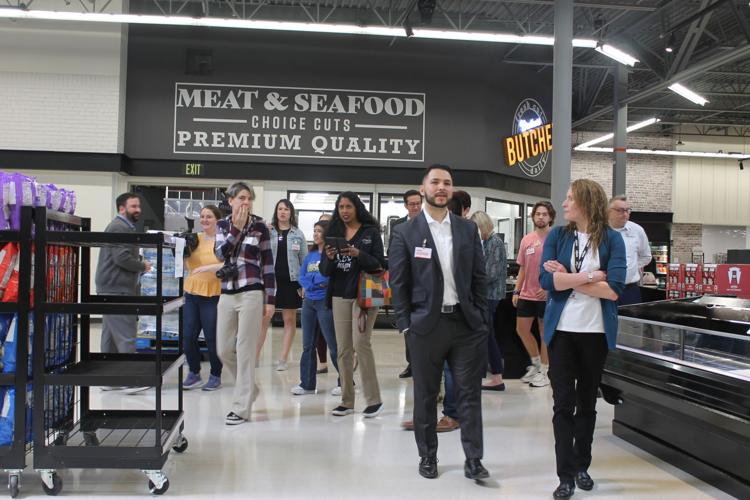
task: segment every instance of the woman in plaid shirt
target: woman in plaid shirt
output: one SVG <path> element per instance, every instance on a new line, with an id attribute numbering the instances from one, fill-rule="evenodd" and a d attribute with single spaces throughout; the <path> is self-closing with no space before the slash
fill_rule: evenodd
<path id="1" fill-rule="evenodd" d="M 231 215 L 217 223 L 215 256 L 226 264 L 217 274 L 221 279 L 221 294 L 218 305 L 217 340 L 219 355 L 225 368 L 235 375 L 236 381 L 233 396 L 232 408 L 225 420 L 226 425 L 238 425 L 250 420 L 251 408 L 258 392 L 255 380 L 256 347 L 261 328 L 262 317 L 273 315 L 275 300 L 275 283 L 274 264 L 269 231 L 263 219 L 251 214 L 252 204 L 255 197 L 254 189 L 244 182 L 235 182 L 227 188 L 226 197 L 233 211 Z"/>

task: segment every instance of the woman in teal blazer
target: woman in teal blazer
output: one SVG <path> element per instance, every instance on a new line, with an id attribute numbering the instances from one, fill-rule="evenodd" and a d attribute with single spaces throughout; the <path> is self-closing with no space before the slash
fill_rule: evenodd
<path id="1" fill-rule="evenodd" d="M 549 292 L 544 321 L 545 342 L 548 346 L 550 362 L 549 376 L 553 390 L 554 410 L 553 422 L 557 468 L 560 484 L 553 494 L 554 498 L 568 499 L 573 495 L 576 485 L 583 490 L 592 490 L 594 483 L 587 471 L 591 463 L 591 447 L 596 416 L 595 408 L 597 392 L 608 349 L 615 349 L 617 332 L 617 298 L 624 288 L 626 272 L 626 250 L 621 235 L 607 226 L 607 197 L 602 187 L 592 180 L 580 179 L 572 183 L 562 207 L 568 226 L 554 228 L 545 240 L 540 275 L 541 286 Z"/>

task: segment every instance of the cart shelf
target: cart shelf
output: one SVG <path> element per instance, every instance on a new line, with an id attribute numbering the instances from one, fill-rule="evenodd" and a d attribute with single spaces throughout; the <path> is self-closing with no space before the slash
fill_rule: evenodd
<path id="1" fill-rule="evenodd" d="M 46 313 L 98 314 L 131 315 L 139 315 L 154 316 L 160 314 L 166 314 L 178 310 L 184 303 L 184 298 L 180 297 L 161 301 L 157 298 L 149 300 L 149 297 L 138 297 L 139 301 L 103 302 L 67 303 L 59 303 L 51 302 L 39 305 L 39 309 Z"/>
<path id="2" fill-rule="evenodd" d="M 45 375 L 44 380 L 46 384 L 55 385 L 102 386 L 154 386 L 161 385 L 163 380 L 175 372 L 185 361 L 185 355 L 181 355 L 171 362 L 162 362 L 161 373 L 157 377 L 156 370 L 156 361 L 150 360 L 121 360 L 114 362 L 110 360 L 85 360 L 65 367 L 61 372 Z M 165 358 L 169 355 L 165 354 L 161 357 Z"/>
<path id="3" fill-rule="evenodd" d="M 171 242 L 171 237 L 160 233 L 122 233 L 100 232 L 47 231 L 46 238 L 48 244 L 69 245 L 73 245 L 79 247 L 92 247 L 119 246 L 124 244 L 135 245 L 143 248 L 154 247 L 170 248 L 174 246 Z"/>

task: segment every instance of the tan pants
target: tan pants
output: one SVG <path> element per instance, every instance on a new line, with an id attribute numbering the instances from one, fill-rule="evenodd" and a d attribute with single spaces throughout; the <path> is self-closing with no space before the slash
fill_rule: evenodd
<path id="1" fill-rule="evenodd" d="M 367 326 L 364 333 L 359 332 L 357 319 L 361 310 L 357 304 L 356 299 L 345 299 L 333 296 L 332 306 L 338 353 L 338 364 L 342 390 L 342 406 L 349 408 L 354 408 L 355 396 L 353 377 L 353 354 L 357 353 L 362 386 L 367 406 L 382 403 L 371 342 L 372 331 L 377 315 L 378 308 L 368 310 Z"/>
<path id="2" fill-rule="evenodd" d="M 232 412 L 244 419 L 250 420 L 252 404 L 257 396 L 258 391 L 255 380 L 256 347 L 261 328 L 261 322 L 263 314 L 263 292 L 254 290 L 237 294 L 221 294 L 218 305 L 217 332 L 217 350 L 224 367 L 236 380 L 233 395 Z"/>

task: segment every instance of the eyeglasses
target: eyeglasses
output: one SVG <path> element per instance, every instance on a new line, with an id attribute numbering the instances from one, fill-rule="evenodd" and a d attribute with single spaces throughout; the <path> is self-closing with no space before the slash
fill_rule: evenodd
<path id="1" fill-rule="evenodd" d="M 617 212 L 621 214 L 629 213 L 633 212 L 631 208 L 611 208 L 609 209 Z"/>

